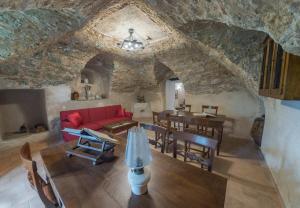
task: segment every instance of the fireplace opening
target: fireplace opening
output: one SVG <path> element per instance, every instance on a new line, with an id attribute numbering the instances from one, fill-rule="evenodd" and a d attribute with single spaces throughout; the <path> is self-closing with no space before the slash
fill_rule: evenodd
<path id="1" fill-rule="evenodd" d="M 10 90 L 0 90 L 0 140 L 12 139 L 38 133 L 48 131 L 47 116 L 45 102 L 45 94 L 44 90 L 40 89 L 14 89 Z"/>

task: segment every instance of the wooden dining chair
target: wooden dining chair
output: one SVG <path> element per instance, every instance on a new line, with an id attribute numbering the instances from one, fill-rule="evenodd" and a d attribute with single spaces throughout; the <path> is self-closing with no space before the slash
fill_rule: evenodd
<path id="1" fill-rule="evenodd" d="M 184 127 L 183 128 L 184 122 L 184 118 L 183 116 L 173 115 L 169 115 L 168 118 L 167 134 L 166 143 L 166 151 L 168 154 L 169 147 L 173 142 L 173 132 L 176 131 L 182 131 Z"/>
<path id="2" fill-rule="evenodd" d="M 20 157 L 22 161 L 24 167 L 27 171 L 27 178 L 32 188 L 36 190 L 37 191 L 40 198 L 44 204 L 46 208 L 54 208 L 59 207 L 51 186 L 49 182 L 48 184 L 39 174 L 38 175 L 36 162 L 32 160 L 30 148 L 28 141 L 21 147 L 20 152 Z"/>
<path id="3" fill-rule="evenodd" d="M 173 157 L 177 159 L 177 154 L 183 156 L 186 163 L 187 159 L 194 160 L 200 163 L 201 167 L 202 168 L 207 167 L 208 171 L 212 171 L 214 157 L 216 148 L 217 148 L 217 141 L 204 136 L 193 134 L 187 132 L 183 132 L 175 131 L 177 132 L 173 132 L 174 139 L 173 150 Z M 198 151 L 194 149 L 188 148 L 188 143 L 190 143 L 193 145 L 202 147 L 206 147 L 209 151 L 210 152 L 203 152 L 200 150 Z M 184 144 L 184 150 L 179 150 L 178 147 L 178 141 L 182 141 Z"/>
<path id="4" fill-rule="evenodd" d="M 155 133 L 155 136 L 153 141 L 152 139 L 156 149 L 159 145 L 161 148 L 161 152 L 164 153 L 165 148 L 165 144 L 167 133 L 167 129 L 163 127 L 156 125 L 147 124 L 143 123 L 140 123 L 140 126 L 149 131 L 151 131 Z M 149 138 L 149 142 L 151 143 L 151 141 Z"/>
<path id="5" fill-rule="evenodd" d="M 195 134 L 197 134 L 205 136 L 209 136 L 208 127 L 208 120 L 205 118 L 191 116 L 188 116 L 184 117 L 184 125 L 183 131 Z"/>
<path id="6" fill-rule="evenodd" d="M 183 129 L 184 118 L 183 116 L 173 115 L 169 115 L 168 120 L 170 123 L 171 127 L 175 128 L 178 131 L 182 131 Z"/>
<path id="7" fill-rule="evenodd" d="M 168 115 L 170 114 L 163 112 L 154 112 L 153 110 L 152 114 L 153 124 L 164 127 L 165 128 L 167 128 L 168 124 Z"/>
<path id="8" fill-rule="evenodd" d="M 180 107 L 184 108 L 185 111 L 191 112 L 191 105 L 189 104 L 180 104 Z"/>
<path id="9" fill-rule="evenodd" d="M 158 118 L 159 120 L 159 112 L 154 112 L 153 110 L 152 114 L 153 124 L 158 125 L 159 121 Z"/>
<path id="10" fill-rule="evenodd" d="M 218 108 L 220 107 L 216 106 L 204 105 L 202 105 L 202 112 L 210 113 L 216 116 L 218 113 Z"/>
<path id="11" fill-rule="evenodd" d="M 185 107 L 186 109 L 184 110 L 188 110 L 186 111 L 191 112 L 191 105 L 190 104 L 186 104 Z"/>
<path id="12" fill-rule="evenodd" d="M 214 115 L 217 116 L 218 112 L 218 108 L 219 108 L 218 106 L 202 105 L 202 112 L 209 113 Z M 211 134 L 213 136 L 214 136 L 215 130 L 214 128 L 210 128 Z"/>

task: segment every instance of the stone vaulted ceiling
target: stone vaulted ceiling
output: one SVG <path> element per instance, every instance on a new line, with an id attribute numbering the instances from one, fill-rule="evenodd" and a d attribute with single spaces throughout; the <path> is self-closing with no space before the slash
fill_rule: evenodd
<path id="1" fill-rule="evenodd" d="M 118 91 L 130 91 L 137 87 L 149 89 L 156 89 L 159 82 L 163 80 L 159 65 L 170 70 L 184 82 L 187 90 L 193 93 L 217 93 L 223 90 L 234 90 L 241 87 L 241 82 L 253 95 L 257 94 L 258 74 L 261 60 L 262 42 L 267 33 L 283 46 L 287 51 L 300 55 L 300 2 L 290 0 L 254 0 L 220 0 L 216 1 L 196 0 L 169 1 L 165 0 L 74 0 L 70 1 L 52 0 L 1 0 L 0 5 L 0 88 L 29 87 L 40 87 L 65 83 L 70 81 L 79 74 L 89 60 L 101 53 L 114 57 L 112 72 L 112 89 Z M 129 53 L 116 47 L 118 43 L 132 24 L 142 39 L 148 39 L 147 46 L 142 52 Z"/>

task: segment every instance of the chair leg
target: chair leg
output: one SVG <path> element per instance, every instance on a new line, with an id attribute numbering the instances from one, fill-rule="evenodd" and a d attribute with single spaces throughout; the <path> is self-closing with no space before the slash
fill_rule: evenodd
<path id="1" fill-rule="evenodd" d="M 170 152 L 168 151 L 169 147 L 169 134 L 168 134 L 166 142 L 166 153 Z"/>
<path id="2" fill-rule="evenodd" d="M 156 132 L 155 133 L 155 150 L 157 148 L 158 138 L 158 136 Z"/>
<path id="3" fill-rule="evenodd" d="M 162 137 L 161 140 L 161 153 L 164 153 L 165 149 L 165 137 Z"/>
<path id="4" fill-rule="evenodd" d="M 188 145 L 186 141 L 185 140 L 185 144 L 184 157 L 184 162 L 186 162 L 187 156 L 188 147 L 186 146 Z"/>

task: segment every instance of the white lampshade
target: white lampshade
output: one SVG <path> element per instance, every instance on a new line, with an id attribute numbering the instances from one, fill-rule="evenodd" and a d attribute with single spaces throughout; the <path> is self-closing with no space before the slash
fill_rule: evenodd
<path id="1" fill-rule="evenodd" d="M 134 169 L 142 168 L 148 165 L 149 165 L 152 160 L 152 157 L 146 132 L 143 128 L 139 127 L 134 127 L 130 129 L 129 129 L 127 141 L 126 151 L 125 156 L 125 160 L 128 167 Z"/>

